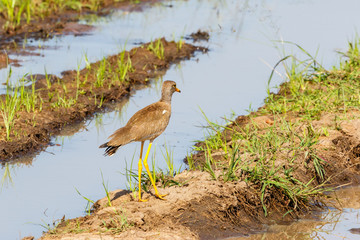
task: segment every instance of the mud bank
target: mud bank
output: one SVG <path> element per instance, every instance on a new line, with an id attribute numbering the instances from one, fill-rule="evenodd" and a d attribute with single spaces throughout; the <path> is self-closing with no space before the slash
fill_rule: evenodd
<path id="1" fill-rule="evenodd" d="M 123 190 L 114 191 L 110 193 L 111 205 L 110 207 L 107 198 L 101 199 L 94 204 L 94 212 L 87 216 L 69 220 L 63 220 L 53 231 L 40 239 L 171 239 L 216 239 L 249 234 L 263 228 L 261 223 L 269 223 L 275 219 L 281 219 L 281 216 L 274 217 L 271 221 L 262 216 L 261 204 L 257 195 L 248 184 L 242 181 L 226 183 L 212 180 L 208 173 L 197 171 L 184 171 L 172 180 L 180 182 L 180 186 L 174 186 L 160 189 L 161 194 L 168 194 L 165 201 L 155 198 L 152 192 L 143 194 L 143 198 L 148 198 L 149 202 L 139 203 L 131 192 Z"/>
<path id="2" fill-rule="evenodd" d="M 4 111 L 0 119 L 1 134 L 0 139 L 0 158 L 3 162 L 44 148 L 49 144 L 51 137 L 57 133 L 66 125 L 81 121 L 98 111 L 106 108 L 108 103 L 119 100 L 128 95 L 135 85 L 148 85 L 149 79 L 162 76 L 170 65 L 184 59 L 189 59 L 197 51 L 205 51 L 207 49 L 184 43 L 169 42 L 164 39 L 159 39 L 128 51 L 111 56 L 96 63 L 92 64 L 81 70 L 63 72 L 63 78 L 58 78 L 52 75 L 40 75 L 28 76 L 32 85 L 10 88 L 10 94 L 0 96 L 5 107 L 15 103 L 17 107 L 8 136 L 5 131 L 8 118 L 12 108 L 4 107 L 8 112 Z"/>

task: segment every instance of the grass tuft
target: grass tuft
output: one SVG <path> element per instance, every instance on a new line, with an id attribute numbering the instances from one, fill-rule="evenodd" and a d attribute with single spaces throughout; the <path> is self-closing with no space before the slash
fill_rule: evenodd
<path id="1" fill-rule="evenodd" d="M 160 59 L 164 59 L 164 47 L 161 39 L 159 39 L 154 42 L 155 41 L 151 41 L 147 48 L 147 49 L 155 54 L 155 56 L 156 56 Z"/>
<path id="2" fill-rule="evenodd" d="M 5 20 L 5 23 L 3 27 L 5 30 L 10 31 L 14 30 L 20 26 L 24 23 L 29 23 L 33 19 L 43 19 L 47 16 L 55 12 L 60 13 L 66 10 L 72 10 L 76 11 L 80 13 L 84 8 L 94 11 L 98 10 L 101 5 L 103 1 L 101 0 L 92 0 L 88 1 L 78 0 L 0 0 L 0 12 L 3 13 L 2 16 Z"/>

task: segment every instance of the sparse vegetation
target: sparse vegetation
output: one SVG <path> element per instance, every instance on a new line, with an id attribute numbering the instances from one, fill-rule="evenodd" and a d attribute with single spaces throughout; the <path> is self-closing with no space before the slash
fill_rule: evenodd
<path id="1" fill-rule="evenodd" d="M 76 192 L 84 199 L 87 201 L 87 206 L 86 204 L 85 210 L 88 216 L 89 215 L 91 214 L 91 207 L 93 203 L 94 205 L 94 201 L 85 196 L 84 196 L 80 193 L 78 189 L 75 188 Z"/>
<path id="2" fill-rule="evenodd" d="M 155 54 L 158 58 L 162 60 L 163 58 L 164 60 L 164 47 L 162 42 L 161 39 L 157 39 L 159 40 L 152 41 L 149 43 L 147 49 Z"/>
<path id="3" fill-rule="evenodd" d="M 326 184 L 330 182 L 333 176 L 325 172 L 330 163 L 319 152 L 323 151 L 318 144 L 321 136 L 329 135 L 328 129 L 323 126 L 315 126 L 313 122 L 319 120 L 325 114 L 333 113 L 338 118 L 344 120 L 352 118 L 349 112 L 360 110 L 359 85 L 358 77 L 359 65 L 358 39 L 355 43 L 350 43 L 348 52 L 343 54 L 348 60 L 341 63 L 339 69 L 326 70 L 308 53 L 298 45 L 294 44 L 310 58 L 306 61 L 300 61 L 294 56 L 286 56 L 278 64 L 283 63 L 286 71 L 287 81 L 283 83 L 278 94 L 268 92 L 264 107 L 246 117 L 226 126 L 221 126 L 206 119 L 208 123 L 208 136 L 194 148 L 195 153 L 202 156 L 200 162 L 194 158 L 194 153 L 190 153 L 187 158 L 189 169 L 198 169 L 209 172 L 213 179 L 224 181 L 245 181 L 256 186 L 259 190 L 265 215 L 268 214 L 271 192 L 279 190 L 288 201 L 289 211 L 293 211 L 306 207 L 312 198 L 316 198 L 329 189 Z M 334 120 L 333 130 L 339 130 L 338 124 Z M 303 174 L 303 170 L 307 172 L 313 174 Z M 270 82 L 275 69 L 269 78 Z M 290 66 L 286 61 L 290 59 Z"/>
<path id="4" fill-rule="evenodd" d="M 14 124 L 15 116 L 17 111 L 19 111 L 19 101 L 20 101 L 18 97 L 18 88 L 15 88 L 13 94 L 7 93 L 5 99 L 5 101 L 1 101 L 1 112 L 6 132 L 6 140 L 10 140 L 10 133 Z M 7 90 L 9 89 L 8 87 Z"/>
<path id="5" fill-rule="evenodd" d="M 177 47 L 178 51 L 180 51 L 184 43 L 184 40 L 181 38 L 177 43 Z"/>
<path id="6" fill-rule="evenodd" d="M 173 180 L 175 175 L 180 173 L 181 166 L 177 171 L 174 167 L 173 156 L 173 152 L 165 143 L 164 150 L 162 150 L 162 154 L 166 163 L 168 168 L 167 170 L 157 169 L 155 163 L 155 153 L 153 154 L 152 161 L 152 167 L 151 174 L 154 181 L 159 183 L 163 187 L 167 187 L 176 185 L 181 186 L 183 183 Z M 129 190 L 132 191 L 134 199 L 136 199 L 136 194 L 138 191 L 137 183 L 138 177 L 137 169 L 133 170 L 133 162 L 136 157 L 134 152 L 132 160 L 130 164 L 130 169 L 126 165 L 125 174 Z M 142 173 L 141 178 L 142 189 L 145 191 L 149 191 L 152 186 L 149 176 L 145 173 Z"/>
<path id="7" fill-rule="evenodd" d="M 7 93 L 0 97 L 0 126 L 3 130 L 0 135 L 0 140 L 4 144 L 4 148 L 29 148 L 25 139 L 29 139 L 29 135 L 34 134 L 35 138 L 30 138 L 34 145 L 40 147 L 42 141 L 47 141 L 50 133 L 47 124 L 51 124 L 53 128 L 59 128 L 63 125 L 83 118 L 89 114 L 96 112 L 107 104 L 124 96 L 129 93 L 131 83 L 146 84 L 148 79 L 163 74 L 155 70 L 168 68 L 172 61 L 189 57 L 197 48 L 188 45 L 179 52 L 173 51 L 176 47 L 176 42 L 168 42 L 164 39 L 154 40 L 158 47 L 162 57 L 160 59 L 151 51 L 146 48 L 150 43 L 128 51 L 123 50 L 119 54 L 105 58 L 91 65 L 85 55 L 86 66 L 83 70 L 78 67 L 76 71 L 67 71 L 62 78 L 49 74 L 45 71 L 45 75 L 24 76 L 17 85 L 11 87 L 8 82 Z M 7 149 L 0 154 L 3 159 L 14 157 L 11 150 Z M 19 142 L 15 145 L 6 144 L 11 141 L 23 141 L 23 146 Z M 165 55 L 172 56 L 165 59 Z M 47 132 L 39 134 L 39 131 Z M 46 114 L 46 118 L 41 117 Z M 135 58 L 135 67 L 133 64 Z M 25 152 L 14 150 L 18 152 Z"/>
<path id="8" fill-rule="evenodd" d="M 28 23 L 32 20 L 38 18 L 42 19 L 47 16 L 53 13 L 60 13 L 66 10 L 73 10 L 80 13 L 84 9 L 88 9 L 92 11 L 98 10 L 100 6 L 104 5 L 104 0 L 92 0 L 88 1 L 78 0 L 52 0 L 48 1 L 42 0 L 38 1 L 32 0 L 0 0 L 0 11 L 5 14 L 2 15 L 6 20 L 6 24 L 2 27 L 7 30 L 8 29 L 15 29 L 20 25 L 22 21 Z"/>

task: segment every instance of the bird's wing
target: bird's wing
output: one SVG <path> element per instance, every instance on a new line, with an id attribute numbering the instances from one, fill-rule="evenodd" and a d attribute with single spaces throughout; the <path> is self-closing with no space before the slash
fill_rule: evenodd
<path id="1" fill-rule="evenodd" d="M 158 136 L 165 130 L 169 122 L 171 114 L 171 107 L 165 103 L 157 102 L 146 107 L 138 111 L 129 121 L 127 125 L 131 125 L 131 131 L 130 129 L 131 134 L 135 140 L 133 141 L 142 141 L 156 138 Z"/>
<path id="2" fill-rule="evenodd" d="M 106 144 L 109 146 L 117 146 L 124 145 L 133 141 L 133 140 L 130 134 L 129 133 L 129 128 L 125 126 L 126 127 L 121 128 L 117 130 L 110 136 L 109 137 L 110 141 Z"/>
<path id="3" fill-rule="evenodd" d="M 153 139 L 160 135 L 166 128 L 169 122 L 171 114 L 171 106 L 166 103 L 158 102 L 150 105 L 140 110 L 133 115 L 129 120 L 125 127 L 119 129 L 114 132 L 109 138 L 111 138 L 108 144 L 110 146 L 115 146 L 124 145 L 133 141 L 143 141 Z"/>

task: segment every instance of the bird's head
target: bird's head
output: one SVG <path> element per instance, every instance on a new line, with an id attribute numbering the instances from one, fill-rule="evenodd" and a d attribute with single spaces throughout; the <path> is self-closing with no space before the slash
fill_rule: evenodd
<path id="1" fill-rule="evenodd" d="M 182 92 L 177 88 L 176 83 L 176 82 L 169 80 L 163 82 L 162 91 L 162 98 L 160 98 L 164 101 L 171 101 L 172 94 L 175 92 L 180 92 L 178 93 Z"/>

